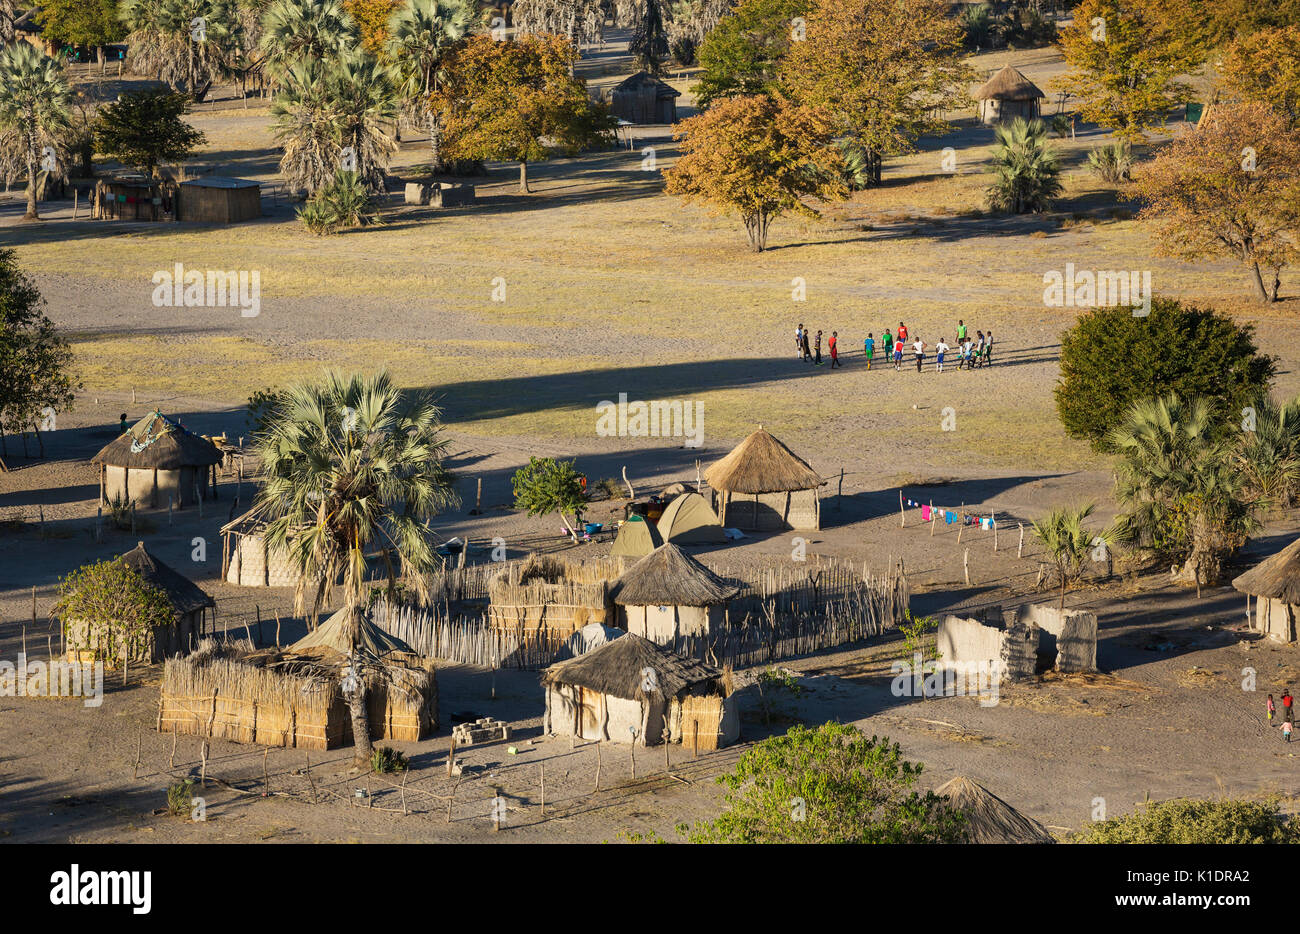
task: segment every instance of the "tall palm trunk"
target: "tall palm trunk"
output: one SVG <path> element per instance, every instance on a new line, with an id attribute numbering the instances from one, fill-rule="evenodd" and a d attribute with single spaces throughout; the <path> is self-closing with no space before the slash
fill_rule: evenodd
<path id="1" fill-rule="evenodd" d="M 444 167 L 441 154 L 441 126 L 436 112 L 431 108 L 426 109 L 431 159 L 431 170 L 436 173 L 443 171 Z"/>
<path id="2" fill-rule="evenodd" d="M 355 651 L 349 660 L 351 675 L 355 682 L 352 689 L 348 694 L 349 709 L 354 741 L 354 765 L 360 768 L 369 768 L 370 760 L 373 753 L 373 743 L 368 722 L 368 692 L 364 675 Z"/>
<path id="3" fill-rule="evenodd" d="M 27 159 L 27 208 L 24 220 L 39 220 L 37 202 L 37 174 L 36 170 L 37 162 L 36 140 L 34 134 L 28 134 Z M 33 124 L 35 119 L 34 114 L 31 118 Z"/>
<path id="4" fill-rule="evenodd" d="M 527 172 L 527 165 L 526 161 L 520 161 L 519 189 L 520 193 L 525 194 L 530 193 Z"/>

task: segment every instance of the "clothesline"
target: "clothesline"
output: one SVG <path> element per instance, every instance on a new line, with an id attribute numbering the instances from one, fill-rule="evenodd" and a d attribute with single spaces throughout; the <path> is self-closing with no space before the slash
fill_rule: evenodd
<path id="1" fill-rule="evenodd" d="M 906 508 L 920 508 L 923 522 L 937 521 L 941 519 L 947 524 L 960 523 L 966 525 L 974 525 L 986 530 L 993 530 L 996 526 L 996 511 L 991 509 L 987 517 L 977 513 L 969 513 L 964 505 L 957 510 L 935 507 L 930 503 L 923 503 L 905 496 L 900 488 L 900 511 Z"/>

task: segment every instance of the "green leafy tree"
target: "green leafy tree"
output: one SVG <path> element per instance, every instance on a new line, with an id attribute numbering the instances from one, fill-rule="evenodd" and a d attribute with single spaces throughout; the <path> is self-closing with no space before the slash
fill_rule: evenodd
<path id="1" fill-rule="evenodd" d="M 25 42 L 13 42 L 0 51 L 0 134 L 11 135 L 25 165 L 27 176 L 27 208 L 24 220 L 38 220 L 37 195 L 38 170 L 50 152 L 59 150 L 58 137 L 69 124 L 70 90 L 60 64 Z"/>
<path id="2" fill-rule="evenodd" d="M 717 26 L 704 37 L 696 55 L 701 69 L 698 83 L 691 88 L 701 107 L 707 107 L 720 98 L 758 94 L 771 94 L 777 87 L 779 65 L 797 34 L 796 18 L 806 17 L 812 6 L 812 0 L 742 0 L 733 11 L 721 19 Z"/>
<path id="3" fill-rule="evenodd" d="M 390 22 L 387 49 L 398 70 L 400 91 L 409 114 L 424 123 L 429 134 L 432 168 L 434 172 L 443 170 L 441 147 L 442 129 L 438 112 L 433 103 L 433 95 L 441 80 L 445 60 L 452 49 L 465 38 L 475 20 L 476 10 L 463 0 L 411 0 L 395 12 Z"/>
<path id="4" fill-rule="evenodd" d="M 1088 844 L 1201 845 L 1288 844 L 1300 843 L 1300 828 L 1291 816 L 1282 812 L 1282 802 L 1274 796 L 1260 800 L 1226 798 L 1217 800 L 1174 799 L 1143 803 L 1135 812 L 1121 817 L 1093 823 L 1072 838 L 1072 842 Z"/>
<path id="5" fill-rule="evenodd" d="M 181 119 L 190 109 L 190 98 L 186 95 L 166 88 L 124 92 L 115 102 L 104 105 L 97 113 L 93 129 L 96 148 L 99 152 L 126 165 L 142 168 L 148 175 L 155 176 L 162 162 L 181 162 L 190 157 L 197 148 L 206 142 L 205 135 Z"/>
<path id="6" fill-rule="evenodd" d="M 809 196 L 832 201 L 846 197 L 845 164 L 838 148 L 833 142 L 833 126 L 819 110 L 796 106 L 783 99 L 760 95 L 719 100 L 710 109 L 679 124 L 674 137 L 681 140 L 681 158 L 666 174 L 666 192 L 709 205 L 716 211 L 739 214 L 753 251 L 765 250 L 771 220 L 790 212 L 809 217 L 820 217 L 818 211 L 803 200 Z"/>
<path id="7" fill-rule="evenodd" d="M 49 427 L 52 417 L 71 408 L 81 384 L 72 373 L 73 353 L 69 344 L 43 312 L 44 301 L 34 283 L 19 269 L 13 249 L 0 250 L 0 444 L 4 443 L 6 433 L 33 430 L 43 453 L 41 426 Z"/>
<path id="8" fill-rule="evenodd" d="M 456 159 L 518 161 L 520 166 L 520 192 L 528 193 L 527 164 L 545 159 L 551 154 L 547 142 L 568 153 L 611 142 L 614 123 L 606 106 L 592 101 L 583 82 L 570 74 L 578 53 L 571 42 L 560 37 L 527 35 L 518 39 L 498 41 L 489 36 L 474 36 L 449 56 L 445 70 L 446 77 L 432 97 L 446 133 L 448 156 Z"/>
<path id="9" fill-rule="evenodd" d="M 786 735 L 769 737 L 744 753 L 733 771 L 717 780 L 728 789 L 725 798 L 727 809 L 719 818 L 680 829 L 695 843 L 959 843 L 966 838 L 966 818 L 943 797 L 913 789 L 923 767 L 903 760 L 899 745 L 884 738 L 866 737 L 853 725 L 827 723 L 814 729 L 796 725 Z"/>
<path id="10" fill-rule="evenodd" d="M 1107 446 L 1117 453 L 1115 496 L 1123 511 L 1115 522 L 1115 539 L 1181 562 L 1180 580 L 1200 586 L 1217 584 L 1224 558 L 1242 546 L 1248 534 L 1259 527 L 1246 479 L 1234 461 L 1233 442 L 1223 420 L 1217 416 L 1212 401 L 1202 397 L 1181 398 L 1172 394 L 1133 403 L 1121 423 L 1107 434 Z"/>
<path id="11" fill-rule="evenodd" d="M 83 46 L 97 49 L 102 73 L 106 65 L 105 46 L 120 41 L 125 35 L 125 29 L 118 16 L 117 0 L 42 0 L 38 16 L 44 39 L 60 48 Z"/>
<path id="12" fill-rule="evenodd" d="M 178 624 L 175 607 L 164 592 L 149 583 L 119 557 L 83 566 L 61 580 L 57 602 L 50 613 L 63 624 L 65 643 L 70 651 L 87 653 L 110 662 L 122 659 L 124 682 L 130 661 L 137 660 L 148 661 L 152 654 L 155 629 Z"/>
<path id="13" fill-rule="evenodd" d="M 1087 311 L 1062 337 L 1060 378 L 1054 392 L 1058 413 L 1067 434 L 1104 448 L 1105 434 L 1122 420 L 1128 407 L 1139 399 L 1172 392 L 1184 397 L 1200 395 L 1214 400 L 1216 413 L 1225 423 L 1239 419 L 1241 410 L 1265 392 L 1277 368 L 1273 360 L 1257 351 L 1253 327 L 1211 310 L 1184 306 L 1173 300 L 1156 298 L 1148 316 L 1135 316 L 1130 307 L 1104 307 Z M 1170 348 L 1186 348 L 1194 352 L 1183 354 L 1170 353 Z"/>
<path id="14" fill-rule="evenodd" d="M 1085 521 L 1094 511 L 1094 503 L 1076 507 L 1065 507 L 1054 509 L 1042 519 L 1033 521 L 1032 530 L 1056 568 L 1061 586 L 1059 609 L 1063 610 L 1067 586 L 1080 576 L 1084 562 L 1094 547 L 1105 544 L 1105 536 L 1097 536 L 1084 525 Z"/>
<path id="15" fill-rule="evenodd" d="M 1060 165 L 1056 152 L 1047 142 L 1048 126 L 1043 120 L 1027 120 L 1017 117 L 1009 124 L 995 126 L 995 144 L 993 162 L 994 181 L 988 190 L 989 203 L 992 210 L 1015 214 L 1045 212 L 1063 189 L 1060 179 Z"/>
<path id="16" fill-rule="evenodd" d="M 528 465 L 519 469 L 513 476 L 512 485 L 516 508 L 524 509 L 533 516 L 557 513 L 574 541 L 578 538 L 575 525 L 570 524 L 568 514 L 573 513 L 576 521 L 585 500 L 582 476 L 577 470 L 575 461 L 560 461 L 550 458 L 531 457 Z"/>

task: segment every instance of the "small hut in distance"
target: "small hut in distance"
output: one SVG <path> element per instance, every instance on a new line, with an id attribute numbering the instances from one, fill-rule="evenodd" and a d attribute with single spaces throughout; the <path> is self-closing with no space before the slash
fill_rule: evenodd
<path id="1" fill-rule="evenodd" d="M 974 97 L 979 103 L 979 116 L 982 123 L 991 124 L 1010 121 L 1017 117 L 1032 119 L 1040 116 L 1040 101 L 1046 97 L 1043 91 L 1012 65 L 1007 64 L 974 92 Z"/>
<path id="2" fill-rule="evenodd" d="M 760 426 L 726 456 L 709 467 L 704 476 L 705 480 L 715 492 L 717 509 L 722 523 L 730 527 L 753 530 L 820 529 L 820 509 L 818 488 L 825 482 L 808 464 Z"/>
<path id="3" fill-rule="evenodd" d="M 953 807 L 966 814 L 968 842 L 976 844 L 1053 844 L 1055 840 L 1042 824 L 1027 817 L 979 784 L 959 775 L 936 790 L 937 795 L 948 798 Z"/>
<path id="4" fill-rule="evenodd" d="M 97 453 L 91 462 L 101 466 L 100 499 L 104 504 L 117 499 L 152 507 L 166 507 L 169 501 L 179 509 L 194 503 L 197 497 L 216 497 L 216 466 L 222 462 L 224 456 L 212 442 L 189 431 L 179 423 L 155 411 Z"/>
<path id="5" fill-rule="evenodd" d="M 697 560 L 671 543 L 660 547 L 634 564 L 620 577 L 611 590 L 614 602 L 619 608 L 619 624 L 629 632 L 660 644 L 670 643 L 681 635 L 706 635 L 725 622 L 727 603 L 738 594 L 739 588 L 719 577 Z"/>
<path id="6" fill-rule="evenodd" d="M 1273 641 L 1291 643 L 1297 640 L 1297 616 L 1300 611 L 1300 537 L 1281 550 L 1232 580 L 1232 587 L 1247 595 L 1247 614 L 1254 628 Z M 1250 596 L 1256 597 L 1254 614 L 1250 614 L 1249 601 Z"/>
<path id="7" fill-rule="evenodd" d="M 177 194 L 177 221 L 224 224 L 237 223 L 262 216 L 261 205 L 260 184 L 252 180 L 218 176 L 205 176 L 181 182 Z"/>
<path id="8" fill-rule="evenodd" d="M 610 91 L 610 111 L 612 115 L 637 124 L 671 124 L 677 122 L 676 99 L 681 93 L 657 77 L 643 70 L 625 79 Z"/>

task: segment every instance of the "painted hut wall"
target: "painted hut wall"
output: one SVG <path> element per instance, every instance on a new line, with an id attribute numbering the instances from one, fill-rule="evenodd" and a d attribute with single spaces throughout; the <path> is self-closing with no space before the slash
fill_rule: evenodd
<path id="1" fill-rule="evenodd" d="M 122 657 L 122 640 L 120 630 L 102 625 L 93 625 L 83 620 L 69 620 L 65 628 L 66 659 L 71 662 L 92 662 L 101 657 L 109 669 L 118 667 Z M 131 656 L 131 663 L 159 663 L 170 657 L 191 651 L 201 638 L 205 611 L 196 610 L 182 616 L 175 626 L 163 626 L 155 627 L 151 638 L 135 648 Z"/>
<path id="2" fill-rule="evenodd" d="M 260 534 L 233 534 L 231 540 L 228 567 L 225 580 L 229 583 L 245 586 L 296 586 L 298 575 L 288 555 L 282 550 L 272 550 L 267 547 L 264 537 Z"/>
<path id="3" fill-rule="evenodd" d="M 256 218 L 261 216 L 260 187 L 224 188 L 183 185 L 179 188 L 177 203 L 177 220 L 205 223 L 236 223 Z"/>
<path id="4" fill-rule="evenodd" d="M 619 607 L 620 628 L 662 645 L 670 644 L 678 635 L 705 635 L 720 628 L 725 620 L 725 608 L 721 606 L 702 607 L 680 606 L 633 606 Z"/>
<path id="5" fill-rule="evenodd" d="M 169 495 L 173 498 L 173 505 L 178 509 L 194 504 L 194 484 L 198 482 L 201 496 L 206 496 L 208 468 L 188 466 L 170 469 L 134 468 L 108 465 L 105 470 L 105 497 L 109 502 L 120 496 L 123 500 L 134 501 L 141 508 L 167 508 Z M 155 493 L 155 475 L 157 480 Z"/>
<path id="6" fill-rule="evenodd" d="M 816 489 L 798 491 L 749 494 L 726 492 L 722 494 L 722 507 L 719 511 L 722 523 L 726 527 L 756 531 L 777 531 L 795 529 L 815 530 L 820 528 L 819 513 L 819 495 Z"/>
<path id="7" fill-rule="evenodd" d="M 1280 600 L 1261 597 L 1255 600 L 1255 628 L 1271 640 L 1286 643 L 1295 642 L 1297 637 L 1296 626 L 1297 607 L 1287 605 Z"/>

